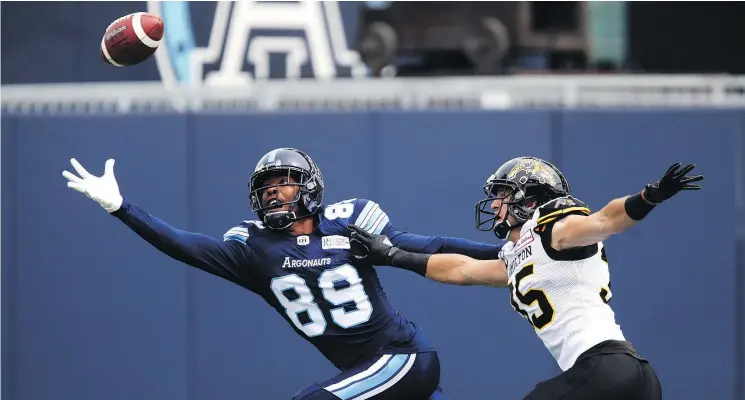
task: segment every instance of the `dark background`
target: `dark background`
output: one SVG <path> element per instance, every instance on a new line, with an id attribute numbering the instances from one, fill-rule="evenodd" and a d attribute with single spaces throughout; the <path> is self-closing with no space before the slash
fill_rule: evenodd
<path id="1" fill-rule="evenodd" d="M 107 24 L 120 16 L 147 9 L 146 2 L 5 2 L 1 4 L 2 26 L 2 83 L 87 82 L 160 79 L 155 62 L 148 62 L 131 68 L 113 68 L 98 59 L 101 36 Z M 605 65 L 613 71 L 628 73 L 745 73 L 745 2 L 625 2 L 625 12 L 622 23 L 625 28 L 626 58 L 617 64 Z M 465 2 L 436 3 L 437 9 L 429 2 L 395 3 L 385 12 L 398 13 L 401 26 L 396 25 L 401 41 L 410 40 L 419 51 L 399 54 L 395 64 L 406 58 L 408 67 L 400 66 L 401 71 L 411 69 L 411 75 L 427 75 L 438 74 L 442 75 L 475 73 L 459 50 L 443 53 L 442 44 L 426 44 L 416 33 L 431 29 L 431 25 L 446 15 L 463 12 L 463 20 L 455 19 L 452 24 L 472 24 L 469 12 L 479 14 L 492 12 L 511 28 L 516 24 L 514 11 L 518 4 L 529 4 L 536 31 L 559 34 L 578 31 L 578 2 L 537 2 L 533 3 Z M 495 71 L 499 73 L 593 72 L 604 67 L 590 62 L 587 54 L 574 52 L 564 53 L 551 46 L 539 49 L 516 47 L 521 39 L 519 34 L 511 32 L 513 51 Z M 357 48 L 356 40 L 364 33 L 365 2 L 341 2 L 341 9 L 349 45 Z M 191 4 L 192 24 L 197 45 L 206 46 L 214 14 L 214 6 L 210 1 Z M 282 63 L 274 63 L 271 76 L 281 76 L 283 71 L 274 71 Z M 528 58 L 545 60 L 534 66 Z M 404 32 L 409 32 L 416 39 L 408 39 Z"/>

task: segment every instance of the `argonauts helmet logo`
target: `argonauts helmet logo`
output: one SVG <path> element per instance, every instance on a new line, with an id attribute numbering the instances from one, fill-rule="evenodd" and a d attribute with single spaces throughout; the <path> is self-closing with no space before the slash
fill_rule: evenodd
<path id="1" fill-rule="evenodd" d="M 161 16 L 164 21 L 164 37 L 162 46 L 155 54 L 156 62 L 164 84 L 223 85 L 239 86 L 249 84 L 253 81 L 274 78 L 296 79 L 300 78 L 333 79 L 339 77 L 365 77 L 369 74 L 358 53 L 350 47 L 360 3 L 329 1 L 272 2 L 247 0 L 233 2 L 148 1 L 148 12 Z"/>

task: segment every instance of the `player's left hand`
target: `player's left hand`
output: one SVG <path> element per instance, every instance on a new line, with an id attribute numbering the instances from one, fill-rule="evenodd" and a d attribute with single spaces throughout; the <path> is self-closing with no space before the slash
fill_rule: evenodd
<path id="1" fill-rule="evenodd" d="M 695 168 L 695 164 L 690 164 L 679 170 L 681 163 L 674 163 L 667 171 L 661 179 L 653 183 L 646 185 L 643 195 L 644 199 L 649 202 L 654 204 L 658 204 L 670 198 L 682 190 L 701 190 L 702 186 L 691 183 L 705 179 L 703 175 L 686 176 L 688 173 Z"/>
<path id="2" fill-rule="evenodd" d="M 351 231 L 350 240 L 350 246 L 353 253 L 357 258 L 364 259 L 375 265 L 391 265 L 393 256 L 399 249 L 393 245 L 388 237 L 384 235 L 372 234 L 353 224 L 346 226 Z"/>

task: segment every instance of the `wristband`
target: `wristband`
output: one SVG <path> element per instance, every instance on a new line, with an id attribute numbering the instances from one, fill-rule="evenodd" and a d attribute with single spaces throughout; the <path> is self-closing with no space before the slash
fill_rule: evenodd
<path id="1" fill-rule="evenodd" d="M 624 204 L 624 208 L 627 215 L 633 220 L 638 221 L 644 218 L 650 212 L 654 209 L 656 205 L 645 200 L 642 196 L 642 192 L 635 195 L 630 196 L 625 200 Z"/>
<path id="2" fill-rule="evenodd" d="M 414 272 L 422 276 L 426 276 L 427 264 L 431 255 L 429 254 L 413 253 L 398 249 L 391 257 L 391 266 L 409 270 Z"/>

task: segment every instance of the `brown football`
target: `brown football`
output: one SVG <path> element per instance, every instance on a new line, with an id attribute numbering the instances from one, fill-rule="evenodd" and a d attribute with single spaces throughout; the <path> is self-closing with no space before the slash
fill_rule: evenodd
<path id="1" fill-rule="evenodd" d="M 129 66 L 138 64 L 149 58 L 157 49 L 163 36 L 164 25 L 161 17 L 145 12 L 137 12 L 117 19 L 108 26 L 102 39 L 100 51 L 102 59 L 109 64 L 119 67 Z"/>

